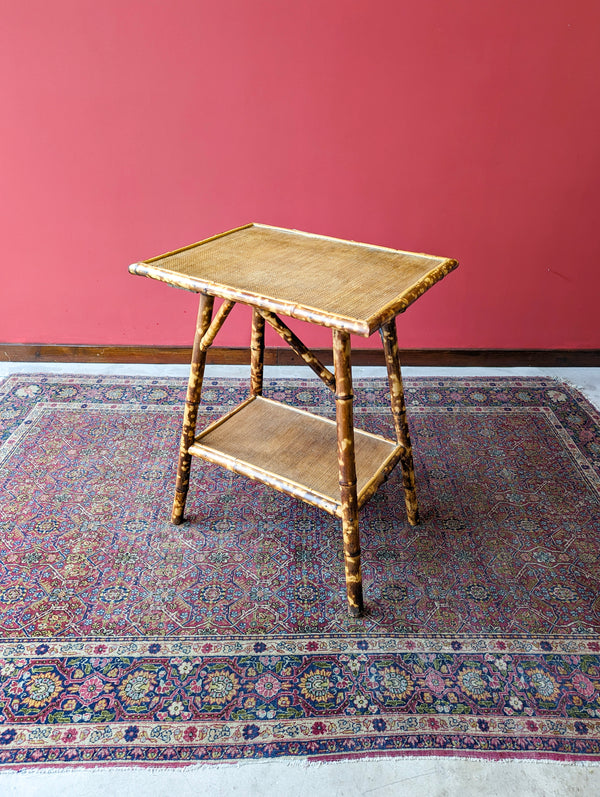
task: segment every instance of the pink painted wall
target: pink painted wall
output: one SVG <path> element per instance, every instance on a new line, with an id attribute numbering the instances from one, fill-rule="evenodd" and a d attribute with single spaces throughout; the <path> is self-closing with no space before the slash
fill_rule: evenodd
<path id="1" fill-rule="evenodd" d="M 459 258 L 462 266 L 399 319 L 400 345 L 417 348 L 599 348 L 600 98 L 599 0 L 303 0 L 22 0 L 0 0 L 1 299 L 0 340 L 6 342 L 182 345 L 191 343 L 197 297 L 126 273 L 128 264 L 252 220 Z M 249 338 L 246 309 L 238 309 L 216 340 L 219 345 L 245 345 Z M 330 334 L 315 327 L 304 333 L 308 343 L 327 346 Z"/>

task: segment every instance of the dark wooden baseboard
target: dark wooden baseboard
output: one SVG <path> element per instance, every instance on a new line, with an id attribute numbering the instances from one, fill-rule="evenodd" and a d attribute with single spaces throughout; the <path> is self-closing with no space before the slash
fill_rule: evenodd
<path id="1" fill-rule="evenodd" d="M 402 365 L 411 366 L 486 367 L 600 367 L 600 349 L 565 350 L 561 349 L 542 350 L 464 349 L 443 350 L 439 349 L 409 349 L 400 351 Z M 0 344 L 0 362 L 114 363 L 187 364 L 191 358 L 191 347 L 147 346 L 115 346 L 20 344 Z M 213 347 L 208 352 L 207 362 L 217 364 L 249 364 L 249 348 Z M 352 361 L 355 366 L 384 366 L 383 352 L 378 349 L 363 349 L 357 348 L 352 350 Z M 301 361 L 290 348 L 267 348 L 264 362 L 269 365 L 296 365 Z M 315 349 L 315 354 L 325 363 L 333 362 L 330 349 Z"/>

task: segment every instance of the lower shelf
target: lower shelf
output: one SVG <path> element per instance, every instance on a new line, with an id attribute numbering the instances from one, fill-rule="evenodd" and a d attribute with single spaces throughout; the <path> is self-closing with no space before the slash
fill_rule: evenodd
<path id="1" fill-rule="evenodd" d="M 263 397 L 253 397 L 244 402 L 231 412 L 200 433 L 189 450 L 191 454 L 223 466 L 237 473 L 247 476 L 321 508 L 333 515 L 341 517 L 341 507 L 338 480 L 337 431 L 335 422 Z M 400 459 L 401 447 L 385 438 L 355 429 L 355 449 L 358 502 L 359 508 L 371 497 Z"/>

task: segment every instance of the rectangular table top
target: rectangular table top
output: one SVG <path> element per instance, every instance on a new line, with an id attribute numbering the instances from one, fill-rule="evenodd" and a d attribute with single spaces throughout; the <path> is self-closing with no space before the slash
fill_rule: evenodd
<path id="1" fill-rule="evenodd" d="M 130 272 L 160 280 L 175 286 L 240 302 L 314 323 L 366 336 L 403 311 L 424 292 L 458 265 L 453 259 L 413 253 L 258 224 L 249 224 L 189 246 L 130 266 Z"/>

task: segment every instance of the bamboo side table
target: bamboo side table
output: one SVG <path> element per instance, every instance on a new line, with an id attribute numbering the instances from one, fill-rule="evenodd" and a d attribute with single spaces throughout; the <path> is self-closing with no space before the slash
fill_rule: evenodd
<path id="1" fill-rule="evenodd" d="M 400 461 L 409 524 L 419 523 L 413 463 L 397 345 L 395 317 L 458 265 L 456 260 L 406 252 L 257 224 L 249 224 L 187 247 L 129 266 L 129 271 L 201 294 L 184 414 L 172 522 L 182 523 L 190 476 L 191 458 L 195 455 L 319 507 L 342 521 L 347 596 L 350 615 L 361 616 L 363 609 L 358 513 Z M 236 301 L 252 306 L 250 397 L 197 435 L 196 424 L 207 351 Z M 335 393 L 336 422 L 263 397 L 264 330 L 266 321 Z M 367 337 L 380 330 L 388 374 L 396 442 L 354 428 L 350 333 Z M 277 315 L 277 313 L 332 328 L 334 373 L 330 372 Z M 213 319 L 214 297 L 224 300 Z"/>

